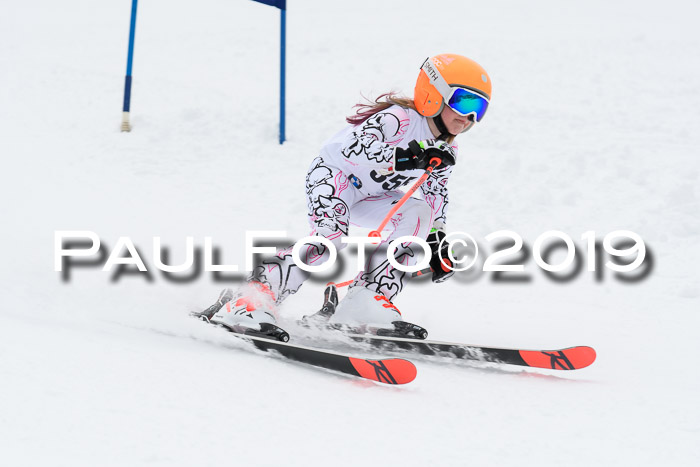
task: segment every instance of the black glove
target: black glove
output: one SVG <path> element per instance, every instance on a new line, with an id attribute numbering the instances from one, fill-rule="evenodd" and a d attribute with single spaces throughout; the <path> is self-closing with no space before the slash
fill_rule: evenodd
<path id="1" fill-rule="evenodd" d="M 432 281 L 436 283 L 442 282 L 450 278 L 456 272 L 451 268 L 453 266 L 448 254 L 449 250 L 449 242 L 444 242 L 441 249 L 440 247 L 440 243 L 446 236 L 445 232 L 438 230 L 434 230 L 427 238 L 427 242 L 430 246 L 432 251 L 432 256 L 429 264 L 433 271 L 432 276 Z M 442 262 L 440 259 L 440 254 L 442 257 Z"/>
<path id="2" fill-rule="evenodd" d="M 456 159 L 453 148 L 446 142 L 439 140 L 427 140 L 419 142 L 412 140 L 408 145 L 408 149 L 398 148 L 395 149 L 395 162 L 394 166 L 396 171 L 419 169 L 423 170 L 427 168 L 433 158 L 438 158 L 440 161 L 438 168 L 455 165 Z"/>

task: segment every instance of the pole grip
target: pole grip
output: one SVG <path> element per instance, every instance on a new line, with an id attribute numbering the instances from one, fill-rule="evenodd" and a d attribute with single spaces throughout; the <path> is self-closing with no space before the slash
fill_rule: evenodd
<path id="1" fill-rule="evenodd" d="M 452 270 L 452 263 L 449 259 L 445 258 L 443 258 L 440 262 L 441 268 L 444 272 L 448 272 Z"/>

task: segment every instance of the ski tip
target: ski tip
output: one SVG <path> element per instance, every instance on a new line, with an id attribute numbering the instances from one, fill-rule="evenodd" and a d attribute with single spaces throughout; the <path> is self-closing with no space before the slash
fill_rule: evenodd
<path id="1" fill-rule="evenodd" d="M 586 346 L 578 346 L 560 350 L 546 351 L 529 351 L 523 350 L 519 351 L 520 355 L 528 366 L 533 367 L 560 370 L 572 370 L 584 368 L 592 364 L 596 358 L 596 353 L 593 348 Z"/>
<path id="2" fill-rule="evenodd" d="M 368 360 L 349 357 L 350 361 L 360 377 L 388 384 L 405 384 L 414 380 L 417 374 L 417 370 L 414 364 L 408 360 L 400 359 Z"/>

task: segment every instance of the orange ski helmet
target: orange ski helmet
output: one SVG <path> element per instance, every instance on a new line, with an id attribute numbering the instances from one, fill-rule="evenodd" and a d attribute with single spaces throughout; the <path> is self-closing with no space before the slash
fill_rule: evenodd
<path id="1" fill-rule="evenodd" d="M 414 92 L 414 103 L 419 113 L 427 117 L 435 117 L 441 113 L 444 107 L 444 97 L 432 83 L 425 70 L 426 63 L 430 60 L 439 73 L 450 86 L 466 88 L 482 95 L 490 101 L 492 88 L 490 79 L 484 68 L 474 61 L 461 55 L 453 54 L 441 54 L 427 59 L 419 73 Z"/>

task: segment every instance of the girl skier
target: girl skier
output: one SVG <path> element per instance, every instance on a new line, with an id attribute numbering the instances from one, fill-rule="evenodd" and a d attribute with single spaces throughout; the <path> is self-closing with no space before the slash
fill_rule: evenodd
<path id="1" fill-rule="evenodd" d="M 431 160 L 437 159 L 441 162 L 421 186 L 422 199 L 409 198 L 391 218 L 392 232 L 367 259 L 365 269 L 356 276 L 339 305 L 334 287 L 326 289 L 326 305 L 313 317 L 333 325 L 363 326 L 403 329 L 401 314 L 391 301 L 404 287 L 410 275 L 391 266 L 385 253 L 385 245 L 394 239 L 408 235 L 426 239 L 432 250 L 433 282 L 442 282 L 454 273 L 442 267 L 439 258 L 440 240 L 444 238 L 448 200 L 447 184 L 457 157 L 456 136 L 468 130 L 483 118 L 491 97 L 491 81 L 485 70 L 473 60 L 454 54 L 442 54 L 425 60 L 419 73 L 412 99 L 396 97 L 393 93 L 383 94 L 371 104 L 358 104 L 357 114 L 347 118 L 349 125 L 325 142 L 318 157 L 313 160 L 306 178 L 306 189 L 311 235 L 326 237 L 338 250 L 346 246 L 340 240 L 347 235 L 350 223 L 375 228 L 404 193 L 398 189 L 419 179 Z M 277 306 L 290 295 L 295 293 L 310 274 L 295 265 L 290 247 L 262 261 L 246 284 L 236 291 L 224 290 L 215 304 L 200 314 L 209 320 L 243 332 L 263 334 L 280 338 L 287 334 L 274 325 Z M 330 257 L 329 249 L 321 243 L 308 243 L 301 249 L 301 259 L 308 265 L 320 265 Z M 422 248 L 411 243 L 401 243 L 394 253 L 397 263 L 414 266 Z M 442 258 L 447 257 L 447 244 L 442 246 Z"/>

